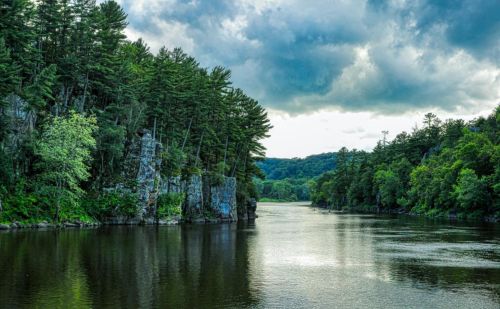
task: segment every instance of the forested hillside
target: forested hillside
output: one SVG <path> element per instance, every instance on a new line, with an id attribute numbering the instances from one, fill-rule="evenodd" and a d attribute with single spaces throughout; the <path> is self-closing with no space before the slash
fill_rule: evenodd
<path id="1" fill-rule="evenodd" d="M 324 154 L 312 155 L 302 159 L 298 158 L 289 159 L 269 158 L 257 163 L 266 176 L 265 180 L 256 179 L 255 181 L 258 193 L 262 201 L 303 201 L 310 200 L 309 188 L 311 184 L 311 180 L 325 172 L 335 168 L 335 153 L 322 153 Z"/>
<path id="2" fill-rule="evenodd" d="M 312 188 L 312 200 L 316 205 L 332 207 L 336 209 L 347 208 L 363 209 L 369 211 L 389 211 L 408 212 L 433 216 L 453 216 L 473 218 L 488 218 L 496 221 L 500 216 L 500 147 L 499 142 L 500 106 L 488 118 L 481 117 L 473 121 L 453 120 L 442 121 L 433 114 L 426 114 L 422 127 L 410 133 L 403 132 L 397 135 L 395 139 L 385 145 L 381 141 L 371 153 L 343 148 L 336 155 L 336 169 L 320 176 Z"/>
<path id="3" fill-rule="evenodd" d="M 265 110 L 253 99 L 231 85 L 231 72 L 224 67 L 202 68 L 196 60 L 179 49 L 163 48 L 155 55 L 142 40 L 131 42 L 126 39 L 124 32 L 128 17 L 116 2 L 108 1 L 98 5 L 92 0 L 59 0 L 43 1 L 13 0 L 1 2 L 0 11 L 0 221 L 31 220 L 35 218 L 59 221 L 77 218 L 91 220 L 107 214 L 127 214 L 134 206 L 135 196 L 106 194 L 106 188 L 122 184 L 133 188 L 135 179 L 126 176 L 127 163 L 143 129 L 149 129 L 162 145 L 162 176 L 208 175 L 212 177 L 235 176 L 238 182 L 237 200 L 243 204 L 247 198 L 256 195 L 252 179 L 261 172 L 255 164 L 265 153 L 260 140 L 266 136 L 270 127 Z"/>
<path id="4" fill-rule="evenodd" d="M 262 170 L 266 176 L 266 179 L 276 180 L 290 178 L 310 178 L 318 176 L 325 172 L 335 168 L 335 153 L 322 153 L 324 154 L 313 155 L 303 158 L 284 159 L 276 158 L 267 158 L 257 164 Z"/>

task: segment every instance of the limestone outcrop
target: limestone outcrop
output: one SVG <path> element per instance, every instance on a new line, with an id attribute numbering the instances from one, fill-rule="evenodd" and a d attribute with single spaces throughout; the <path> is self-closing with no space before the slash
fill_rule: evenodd
<path id="1" fill-rule="evenodd" d="M 247 216 L 248 220 L 254 220 L 256 217 L 256 212 L 257 204 L 256 199 L 252 198 L 248 200 L 247 205 Z"/>
<path id="2" fill-rule="evenodd" d="M 199 218 L 202 218 L 204 214 L 203 212 L 204 208 L 203 193 L 203 188 L 202 177 L 198 175 L 192 175 L 187 182 L 185 186 L 185 191 L 186 195 L 183 210 L 183 215 L 188 221 L 192 221 Z"/>
<path id="3" fill-rule="evenodd" d="M 138 209 L 137 216 L 140 221 L 153 222 L 156 216 L 156 202 L 158 194 L 158 186 L 160 179 L 160 173 L 161 159 L 156 154 L 161 152 L 161 144 L 156 141 L 152 136 L 150 132 L 145 130 L 141 139 L 141 151 L 139 159 L 139 168 L 137 176 Z"/>
<path id="4" fill-rule="evenodd" d="M 152 224 L 157 224 L 164 221 L 160 221 L 157 215 L 158 199 L 161 194 L 184 194 L 184 201 L 182 205 L 182 214 L 185 221 L 190 222 L 218 222 L 223 221 L 230 222 L 238 220 L 236 191 L 237 187 L 236 177 L 223 177 L 216 181 L 207 176 L 193 175 L 184 180 L 181 176 L 171 177 L 161 177 L 160 171 L 162 162 L 161 157 L 162 146 L 148 130 L 143 130 L 141 136 L 129 147 L 129 151 L 125 159 L 123 174 L 123 179 L 135 179 L 135 185 L 117 184 L 110 188 L 113 192 L 117 190 L 121 192 L 136 192 L 138 200 L 137 211 L 135 218 L 119 217 L 108 218 L 107 224 L 135 224 L 139 223 Z"/>
<path id="5" fill-rule="evenodd" d="M 214 185 L 209 185 L 209 197 L 210 199 L 207 204 L 209 210 L 212 215 L 221 220 L 226 221 L 237 221 L 236 185 L 236 178 L 232 177 L 223 177 L 222 182 Z"/>

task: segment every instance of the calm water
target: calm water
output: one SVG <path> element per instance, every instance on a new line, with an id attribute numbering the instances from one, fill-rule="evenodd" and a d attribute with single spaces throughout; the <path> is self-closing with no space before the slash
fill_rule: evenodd
<path id="1" fill-rule="evenodd" d="M 259 218 L 255 224 L 225 225 L 193 225 L 170 227 L 112 227 L 82 230 L 0 232 L 0 308 L 212 308 L 435 308 L 500 308 L 500 226 L 437 223 L 418 219 L 399 219 L 366 215 L 338 214 L 296 205 L 260 205 L 258 209 Z"/>

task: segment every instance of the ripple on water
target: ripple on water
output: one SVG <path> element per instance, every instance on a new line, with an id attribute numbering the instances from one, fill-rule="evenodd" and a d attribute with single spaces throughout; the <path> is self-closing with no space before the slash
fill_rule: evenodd
<path id="1" fill-rule="evenodd" d="M 378 254 L 385 258 L 395 259 L 404 262 L 424 263 L 430 265 L 446 267 L 485 268 L 500 269 L 500 259 L 496 258 L 500 255 L 500 244 L 496 243 L 488 243 L 466 242 L 457 243 L 443 242 L 411 242 L 403 243 L 399 242 L 387 241 L 378 246 Z"/>

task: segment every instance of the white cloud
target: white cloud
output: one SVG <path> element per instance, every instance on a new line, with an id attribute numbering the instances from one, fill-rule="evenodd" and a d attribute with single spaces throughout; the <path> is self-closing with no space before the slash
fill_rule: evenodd
<path id="1" fill-rule="evenodd" d="M 389 130 L 388 140 L 392 140 L 395 136 L 403 131 L 410 132 L 415 126 L 420 127 L 426 112 L 434 112 L 441 120 L 452 119 L 460 119 L 471 120 L 480 116 L 486 116 L 492 111 L 483 111 L 471 114 L 467 111 L 461 110 L 451 113 L 444 113 L 436 108 L 425 112 L 412 112 L 396 115 L 389 115 L 375 114 L 371 112 L 344 112 L 336 110 L 324 111 L 292 116 L 276 111 L 271 111 L 269 115 L 273 128 L 268 139 L 264 140 L 264 145 L 268 148 L 267 156 L 284 158 L 303 157 L 313 154 L 327 152 L 334 152 L 345 146 L 350 149 L 354 149 L 369 151 L 375 147 L 378 141 L 382 139 L 382 130 Z"/>
<path id="2" fill-rule="evenodd" d="M 171 50 L 177 47 L 182 47 L 185 52 L 189 53 L 193 53 L 195 46 L 194 40 L 188 36 L 188 25 L 177 22 L 172 22 L 161 20 L 157 18 L 153 18 L 153 22 L 156 27 L 155 32 L 146 31 L 144 30 L 140 31 L 131 26 L 127 27 L 125 34 L 129 39 L 134 41 L 140 38 L 146 41 L 151 50 L 155 53 L 162 47 L 164 46 Z"/>
<path id="3" fill-rule="evenodd" d="M 222 65 L 231 69 L 234 85 L 241 88 L 271 110 L 271 119 L 275 127 L 266 143 L 272 156 L 299 156 L 326 151 L 333 151 L 345 145 L 351 148 L 369 149 L 375 145 L 379 132 L 386 129 L 395 134 L 402 130 L 409 130 L 429 110 L 445 118 L 467 115 L 488 114 L 500 101 L 500 80 L 498 26 L 482 16 L 494 13 L 495 1 L 465 1 L 451 7 L 432 1 L 370 1 L 316 0 L 312 1 L 290 0 L 194 0 L 189 2 L 172 0 L 120 0 L 129 16 L 130 24 L 125 33 L 132 40 L 142 37 L 156 52 L 163 44 L 170 49 L 179 47 L 196 57 L 202 66 Z M 355 132 L 360 125 L 365 131 Z"/>

